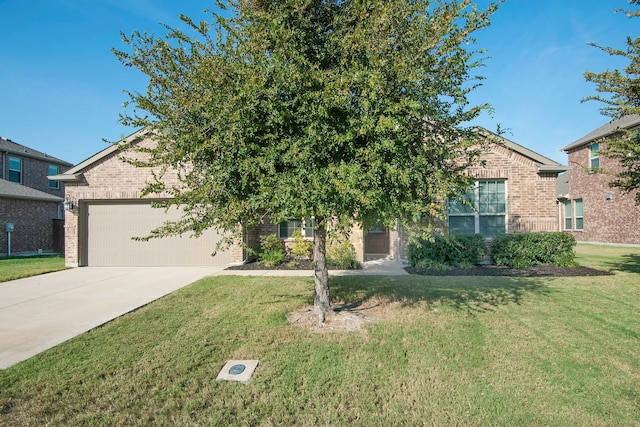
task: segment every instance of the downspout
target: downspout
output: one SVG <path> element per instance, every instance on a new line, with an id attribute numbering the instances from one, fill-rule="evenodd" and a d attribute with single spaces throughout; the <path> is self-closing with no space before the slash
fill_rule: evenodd
<path id="1" fill-rule="evenodd" d="M 2 179 L 6 179 L 6 163 L 8 156 L 9 152 L 7 151 L 6 150 L 3 154 L 2 163 Z"/>
<path id="2" fill-rule="evenodd" d="M 247 264 L 249 260 L 249 250 L 248 252 L 249 244 L 249 237 L 246 222 L 243 225 L 243 229 L 245 244 L 244 255 L 243 259 L 242 264 Z"/>

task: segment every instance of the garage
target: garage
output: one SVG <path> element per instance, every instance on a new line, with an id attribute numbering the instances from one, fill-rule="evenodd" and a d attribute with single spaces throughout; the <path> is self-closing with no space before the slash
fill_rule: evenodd
<path id="1" fill-rule="evenodd" d="M 220 251 L 214 256 L 210 256 L 223 235 L 214 230 L 207 230 L 200 238 L 193 238 L 188 235 L 159 238 L 146 241 L 134 241 L 132 237 L 144 237 L 153 229 L 161 225 L 166 221 L 178 220 L 182 213 L 174 206 L 167 212 L 163 209 L 153 208 L 149 202 L 119 200 L 118 202 L 93 203 L 86 204 L 86 251 L 85 256 L 86 264 L 90 266 L 222 266 L 230 264 L 230 257 L 227 251 Z"/>

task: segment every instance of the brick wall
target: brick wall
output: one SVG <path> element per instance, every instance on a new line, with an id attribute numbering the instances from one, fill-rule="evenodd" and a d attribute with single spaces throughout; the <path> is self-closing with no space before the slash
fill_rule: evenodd
<path id="1" fill-rule="evenodd" d="M 545 231 L 555 231 L 559 229 L 558 210 L 556 203 L 555 184 L 556 174 L 538 174 L 536 164 L 529 159 L 504 147 L 495 145 L 482 158 L 487 162 L 486 167 L 469 170 L 470 175 L 478 179 L 503 179 L 507 180 L 508 232 Z M 139 198 L 145 183 L 150 177 L 149 171 L 132 166 L 119 159 L 122 153 L 116 152 L 95 163 L 85 172 L 82 183 L 67 183 L 67 195 L 78 201 L 101 200 L 134 199 Z M 66 216 L 66 251 L 68 266 L 78 262 L 78 209 Z M 257 250 L 259 246 L 260 236 L 277 233 L 277 225 L 267 222 L 253 230 L 249 230 L 247 236 L 248 245 Z M 407 234 L 397 227 L 391 231 L 390 242 L 390 256 L 400 252 L 404 254 Z M 350 237 L 360 260 L 364 259 L 363 234 L 361 229 L 354 229 Z M 231 249 L 238 262 L 245 258 L 239 245 Z M 170 184 L 179 182 L 174 175 L 167 174 L 164 180 Z M 140 159 L 144 154 L 128 152 L 127 156 Z M 142 141 L 143 146 L 150 141 Z"/>
<path id="2" fill-rule="evenodd" d="M 25 252 L 48 251 L 53 251 L 53 219 L 57 218 L 58 208 L 58 202 L 52 202 L 12 199 L 0 199 L 0 255 L 6 255 L 8 247 L 7 236 L 4 227 L 9 222 L 14 224 L 15 229 L 11 237 L 11 253 Z"/>
<path id="3" fill-rule="evenodd" d="M 556 199 L 556 183 L 557 173 L 538 173 L 538 167 L 533 161 L 503 146 L 493 144 L 480 158 L 486 162 L 484 167 L 477 167 L 469 169 L 467 173 L 475 179 L 505 179 L 507 184 L 507 233 L 516 233 L 540 231 L 556 231 L 560 229 Z M 403 260 L 407 259 L 407 245 L 409 237 L 415 232 L 410 225 L 408 227 L 398 224 L 398 243 L 400 256 Z M 440 220 L 434 219 L 432 225 L 437 226 Z"/>
<path id="4" fill-rule="evenodd" d="M 58 183 L 59 188 L 55 189 L 49 187 L 49 181 L 47 177 L 49 174 L 49 165 L 59 165 L 59 173 L 62 173 L 69 168 L 53 161 L 49 162 L 28 157 L 23 157 L 15 154 L 11 154 L 1 156 L 5 160 L 4 171 L 8 180 L 9 168 L 9 157 L 17 157 L 22 159 L 22 185 L 29 187 L 60 197 L 64 197 L 64 183 Z M 0 165 L 0 172 L 2 169 L 2 165 Z"/>
<path id="5" fill-rule="evenodd" d="M 577 241 L 582 242 L 624 244 L 640 244 L 640 207 L 636 206 L 634 200 L 634 194 L 624 194 L 619 190 L 608 185 L 613 178 L 613 174 L 619 173 L 622 169 L 617 161 L 606 157 L 600 152 L 600 167 L 603 172 L 597 173 L 590 171 L 590 151 L 587 145 L 568 152 L 569 166 L 569 196 L 571 200 L 582 199 L 583 203 L 583 211 L 584 229 L 571 231 Z M 606 144 L 600 143 L 600 151 L 606 149 Z M 611 193 L 611 200 L 606 199 Z"/>
<path id="6" fill-rule="evenodd" d="M 79 245 L 81 226 L 78 216 L 83 214 L 84 204 L 91 201 L 130 200 L 140 199 L 145 183 L 152 180 L 151 170 L 134 166 L 124 161 L 123 157 L 130 159 L 144 160 L 148 154 L 131 151 L 124 152 L 116 151 L 94 163 L 86 170 L 80 171 L 83 175 L 82 182 L 67 182 L 66 187 L 66 196 L 79 203 L 78 208 L 67 212 L 65 218 L 65 261 L 68 266 L 78 266 L 80 261 L 80 253 L 82 249 Z M 241 244 L 234 244 L 228 250 L 232 263 L 244 261 L 245 252 Z M 169 185 L 179 185 L 179 181 L 175 172 L 168 171 L 165 175 L 165 182 Z M 161 194 L 146 197 L 152 199 L 169 198 L 169 194 Z M 153 143 L 146 139 L 139 142 L 140 146 L 148 146 Z"/>
<path id="7" fill-rule="evenodd" d="M 559 226 L 557 213 L 556 194 L 556 174 L 539 174 L 536 164 L 531 160 L 503 146 L 494 145 L 491 150 L 485 153 L 481 158 L 486 161 L 486 167 L 469 169 L 469 175 L 477 179 L 505 179 L 507 183 L 507 213 L 508 217 L 507 232 L 511 233 L 541 231 L 559 231 Z"/>

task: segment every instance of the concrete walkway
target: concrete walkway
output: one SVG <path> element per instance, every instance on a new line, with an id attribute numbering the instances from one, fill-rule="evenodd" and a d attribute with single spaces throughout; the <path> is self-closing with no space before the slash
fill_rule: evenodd
<path id="1" fill-rule="evenodd" d="M 222 267 L 82 267 L 8 282 L 0 283 L 0 369 L 5 369 L 80 334 L 95 328 L 204 277 L 214 275 L 284 276 L 299 276 L 312 277 L 314 272 L 307 270 L 226 270 Z M 330 276 L 359 275 L 402 275 L 407 274 L 395 260 L 383 259 L 364 263 L 362 270 L 330 270 Z"/>

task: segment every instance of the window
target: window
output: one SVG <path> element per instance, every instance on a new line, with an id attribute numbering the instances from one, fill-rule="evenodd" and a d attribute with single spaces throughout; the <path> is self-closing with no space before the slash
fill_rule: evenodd
<path id="1" fill-rule="evenodd" d="M 58 175 L 59 173 L 59 167 L 55 165 L 49 165 L 49 169 L 48 176 Z M 49 180 L 48 183 L 49 188 L 54 189 L 59 189 L 59 184 L 58 182 L 53 180 Z"/>
<path id="2" fill-rule="evenodd" d="M 22 183 L 22 159 L 17 157 L 9 157 L 9 181 L 18 183 Z"/>
<path id="3" fill-rule="evenodd" d="M 564 230 L 583 230 L 583 203 L 582 199 L 574 199 L 573 201 L 569 200 L 563 202 L 564 206 Z"/>
<path id="4" fill-rule="evenodd" d="M 569 200 L 563 201 L 564 205 L 564 229 L 566 230 L 570 230 L 573 228 L 572 213 L 572 202 Z"/>
<path id="5" fill-rule="evenodd" d="M 574 201 L 575 229 L 578 230 L 583 230 L 583 204 L 582 199 L 577 199 L 575 200 Z"/>
<path id="6" fill-rule="evenodd" d="M 278 227 L 278 238 L 283 239 L 291 238 L 295 230 L 300 230 L 305 238 L 313 238 L 313 220 L 290 219 L 280 223 Z"/>
<path id="7" fill-rule="evenodd" d="M 475 183 L 474 187 L 467 191 L 461 198 L 449 200 L 449 229 L 458 233 L 480 233 L 486 238 L 493 238 L 498 234 L 506 232 L 506 182 L 502 180 L 482 180 Z"/>
<path id="8" fill-rule="evenodd" d="M 589 147 L 590 157 L 590 168 L 593 170 L 597 169 L 600 167 L 599 160 L 599 144 L 594 144 Z"/>

